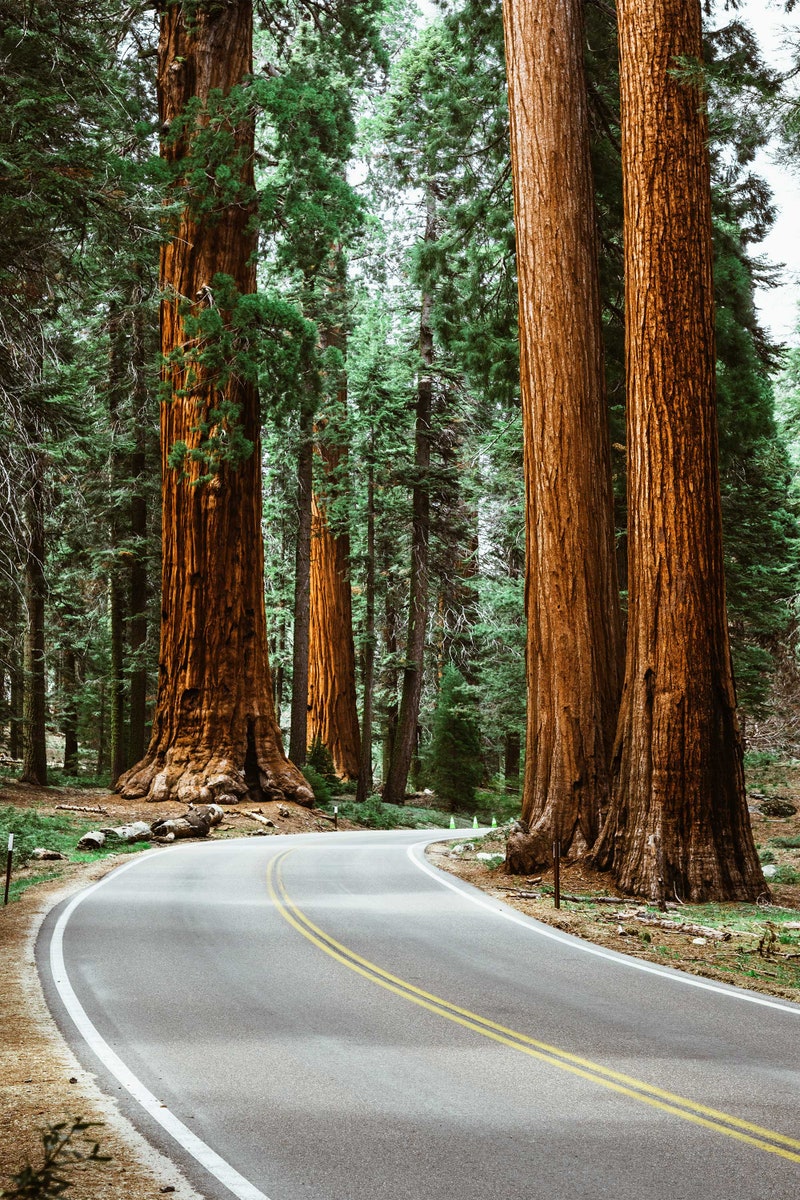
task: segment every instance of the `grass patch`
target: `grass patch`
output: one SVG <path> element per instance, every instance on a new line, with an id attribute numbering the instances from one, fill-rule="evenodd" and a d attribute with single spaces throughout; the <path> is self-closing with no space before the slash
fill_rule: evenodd
<path id="1" fill-rule="evenodd" d="M 795 849 L 800 848 L 800 835 L 786 836 L 775 837 L 770 839 L 770 845 L 778 848 L 791 849 Z"/>
<path id="2" fill-rule="evenodd" d="M 43 862 L 40 871 L 15 877 L 14 872 L 32 862 L 32 850 L 37 847 L 58 851 L 67 856 L 67 861 L 75 863 L 87 863 L 104 859 L 111 854 L 134 853 L 150 848 L 150 843 L 145 841 L 127 845 L 112 842 L 98 850 L 84 851 L 77 849 L 77 843 L 83 834 L 110 822 L 99 814 L 90 821 L 68 813 L 45 816 L 34 810 L 0 805 L 0 847 L 7 847 L 9 834 L 14 833 L 14 845 L 10 899 L 16 899 L 29 887 L 58 878 L 63 872 L 63 865 L 56 861 L 49 865 Z"/>
<path id="3" fill-rule="evenodd" d="M 326 811 L 332 812 L 333 803 L 337 805 L 340 816 L 369 828 L 388 830 L 398 828 L 427 829 L 449 828 L 452 814 L 426 807 L 402 806 L 386 804 L 377 795 L 371 797 L 366 801 L 358 804 L 347 798 L 332 798 L 318 806 Z M 469 828 L 472 822 L 461 816 L 455 815 L 454 819 L 458 828 Z"/>

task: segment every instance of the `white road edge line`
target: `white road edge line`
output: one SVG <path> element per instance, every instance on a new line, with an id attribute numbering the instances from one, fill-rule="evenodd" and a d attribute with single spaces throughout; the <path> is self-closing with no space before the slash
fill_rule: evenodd
<path id="1" fill-rule="evenodd" d="M 788 1005 L 754 994 L 738 990 L 731 986 L 718 985 L 678 971 L 672 972 L 627 956 L 603 949 L 581 939 L 557 932 L 529 917 L 514 911 L 500 901 L 487 900 L 480 895 L 473 895 L 468 885 L 460 886 L 452 882 L 439 871 L 427 864 L 422 856 L 425 848 L 431 841 L 417 842 L 407 848 L 407 855 L 412 863 L 440 884 L 475 904 L 538 935 L 629 968 L 661 977 L 673 983 L 697 988 L 723 995 L 729 998 L 786 1012 L 796 1016 L 800 1016 L 800 1006 Z"/>
<path id="2" fill-rule="evenodd" d="M 74 897 L 57 921 L 50 944 L 50 965 L 53 981 L 66 1011 L 83 1039 L 97 1057 L 132 1097 L 180 1146 L 239 1200 L 270 1200 L 267 1196 L 246 1179 L 187 1127 L 145 1087 L 123 1062 L 98 1032 L 80 1003 L 68 978 L 63 955 L 63 934 L 70 917 L 79 904 L 109 880 L 136 865 L 143 859 L 135 859 Z M 147 855 L 148 860 L 156 855 Z"/>

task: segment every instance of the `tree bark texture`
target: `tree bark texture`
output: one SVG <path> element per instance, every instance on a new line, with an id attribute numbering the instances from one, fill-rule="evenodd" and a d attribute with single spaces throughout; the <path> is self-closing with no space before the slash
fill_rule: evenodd
<path id="1" fill-rule="evenodd" d="M 371 793 L 373 780 L 372 757 L 376 629 L 375 612 L 376 541 L 375 534 L 375 470 L 373 457 L 374 431 L 371 431 L 370 447 L 367 468 L 367 549 L 365 567 L 365 624 L 362 660 L 363 670 L 363 702 L 361 726 L 361 750 L 356 799 L 356 803 L 363 803 Z"/>
<path id="2" fill-rule="evenodd" d="M 128 744 L 128 765 L 138 762 L 144 755 L 146 746 L 147 670 L 145 659 L 148 628 L 147 521 L 148 516 L 145 483 L 147 464 L 147 417 L 148 399 L 146 382 L 147 336 L 142 285 L 140 281 L 134 292 L 132 352 L 134 377 L 134 443 L 130 464 L 130 475 L 134 483 L 129 504 L 129 521 L 132 550 L 129 572 L 129 634 L 130 668 Z"/>
<path id="3" fill-rule="evenodd" d="M 588 847 L 594 842 L 609 801 L 609 768 L 621 685 L 622 637 L 614 547 L 613 508 L 598 278 L 598 243 L 589 143 L 582 0 L 505 0 L 504 12 L 516 226 L 527 539 L 526 589 L 528 718 L 522 816 L 531 834 L 518 845 L 516 869 L 530 870 L 549 858 L 554 838 L 567 850 L 577 834 Z"/>
<path id="4" fill-rule="evenodd" d="M 26 537 L 24 572 L 24 595 L 26 622 L 23 649 L 22 782 L 47 786 L 45 635 L 45 604 L 47 591 L 44 568 L 45 548 L 44 507 L 44 460 L 40 453 L 31 448 L 24 502 L 24 517 Z"/>
<path id="5" fill-rule="evenodd" d="M 79 770 L 78 751 L 77 670 L 76 656 L 73 648 L 69 643 L 63 648 L 61 668 L 63 702 L 62 731 L 64 738 L 63 770 L 66 775 L 77 776 Z"/>
<path id="6" fill-rule="evenodd" d="M 708 137 L 701 90 L 680 64 L 701 58 L 701 13 L 699 0 L 619 0 L 625 237 L 629 563 L 629 614 L 625 683 L 614 755 L 612 805 L 594 856 L 597 866 L 610 868 L 623 891 L 660 898 L 675 892 L 685 900 L 752 899 L 767 891 L 751 834 L 745 798 L 741 747 L 729 650 L 724 589 L 716 424 L 714 310 Z"/>
<path id="7" fill-rule="evenodd" d="M 307 408 L 301 413 L 300 442 L 297 470 L 297 535 L 295 555 L 295 575 L 293 625 L 293 658 L 290 721 L 290 756 L 293 761 L 302 765 L 306 760 L 308 744 L 310 597 L 313 465 L 313 413 Z"/>
<path id="8" fill-rule="evenodd" d="M 121 405 L 125 388 L 126 348 L 123 325 L 118 302 L 112 301 L 109 307 L 109 338 L 110 344 L 108 390 L 109 421 L 112 440 L 109 467 L 109 489 L 111 498 L 110 519 L 110 561 L 108 579 L 108 612 L 110 635 L 109 730 L 112 787 L 128 765 L 125 744 L 125 663 L 124 628 L 125 622 L 124 571 L 121 547 L 123 541 L 122 516 L 117 500 L 118 490 L 125 472 L 124 432 Z"/>
<path id="9" fill-rule="evenodd" d="M 310 805 L 314 799 L 298 770 L 285 757 L 274 712 L 268 660 L 263 585 L 260 422 L 256 388 L 235 371 L 228 374 L 223 398 L 237 404 L 239 429 L 254 451 L 235 465 L 223 459 L 209 482 L 199 482 L 206 466 L 187 457 L 184 478 L 167 461 L 177 441 L 195 449 L 199 444 L 198 424 L 219 402 L 218 382 L 196 358 L 191 373 L 175 351 L 191 355 L 192 346 L 184 325 L 185 305 L 214 304 L 212 285 L 217 272 L 231 277 L 240 295 L 255 292 L 256 228 L 248 194 L 252 179 L 253 121 L 245 117 L 231 132 L 235 146 L 244 152 L 239 195 L 232 200 L 209 193 L 210 213 L 188 200 L 188 181 L 178 178 L 175 195 L 187 198 L 172 238 L 161 246 L 161 347 L 164 358 L 163 381 L 170 393 L 161 410 L 162 496 L 162 601 L 158 696 L 151 741 L 146 756 L 118 782 L 122 795 L 148 798 L 232 802 L 249 793 L 256 798 L 290 798 Z M 204 125 L 204 107 L 214 89 L 226 95 L 252 72 L 252 5 L 249 0 L 186 6 L 161 0 L 158 88 L 161 130 L 170 130 L 192 101 L 200 104 L 199 126 Z M 162 144 L 162 155 L 179 170 L 193 146 L 190 128 Z"/>
<path id="10" fill-rule="evenodd" d="M 321 467 L 318 482 L 312 493 L 308 702 L 308 743 L 318 738 L 330 752 L 336 773 L 342 779 L 357 780 L 360 764 L 360 741 L 357 706 L 350 570 L 350 539 L 346 528 L 332 529 L 328 507 L 341 487 L 341 477 L 347 462 L 346 448 L 335 438 L 329 437 L 329 429 L 322 429 L 317 449 Z M 344 336 L 340 330 L 326 330 L 325 342 L 344 350 Z M 337 405 L 342 415 L 346 415 L 347 385 L 344 377 L 339 386 Z"/>
<path id="11" fill-rule="evenodd" d="M 412 534 L 408 629 L 399 708 L 390 764 L 383 791 L 383 800 L 388 803 L 403 804 L 409 772 L 417 744 L 419 712 L 423 681 L 425 645 L 429 610 L 430 474 L 431 447 L 432 381 L 434 353 L 433 331 L 431 322 L 432 296 L 425 294 L 422 298 L 420 325 L 420 373 L 417 388 L 415 431 L 414 480 L 412 491 Z M 428 190 L 425 242 L 436 239 L 436 216 L 435 197 Z"/>

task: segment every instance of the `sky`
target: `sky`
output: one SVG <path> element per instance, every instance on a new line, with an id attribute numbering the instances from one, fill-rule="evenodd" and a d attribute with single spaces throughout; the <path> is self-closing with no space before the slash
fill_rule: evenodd
<path id="1" fill-rule="evenodd" d="M 754 250 L 773 262 L 786 264 L 781 275 L 781 285 L 776 288 L 759 290 L 756 298 L 762 322 L 777 341 L 800 346 L 800 310 L 800 229 L 800 163 L 792 169 L 777 164 L 774 151 L 759 154 L 755 167 L 772 188 L 778 216 L 770 235 Z M 750 25 L 759 38 L 766 61 L 783 69 L 789 66 L 788 45 L 790 41 L 800 42 L 800 6 L 788 15 L 783 10 L 782 0 L 742 0 L 739 13 Z"/>

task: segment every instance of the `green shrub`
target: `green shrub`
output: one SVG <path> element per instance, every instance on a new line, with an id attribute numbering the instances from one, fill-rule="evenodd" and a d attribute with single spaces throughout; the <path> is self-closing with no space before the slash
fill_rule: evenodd
<path id="1" fill-rule="evenodd" d="M 774 852 L 770 849 L 766 848 L 759 852 L 759 859 L 762 864 L 770 864 L 775 862 L 775 857 Z"/>
<path id="2" fill-rule="evenodd" d="M 783 836 L 770 839 L 771 845 L 781 848 L 788 849 L 795 849 L 800 848 L 800 835 L 793 835 L 791 836 Z"/>
<path id="3" fill-rule="evenodd" d="M 307 752 L 306 764 L 329 784 L 337 785 L 339 781 L 334 766 L 333 760 L 330 751 L 317 735 L 313 740 Z"/>
<path id="4" fill-rule="evenodd" d="M 303 769 L 302 774 L 313 791 L 317 805 L 325 805 L 331 803 L 334 797 L 334 793 L 330 786 L 329 781 L 312 766 L 307 763 Z"/>

